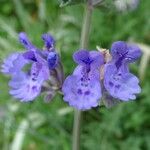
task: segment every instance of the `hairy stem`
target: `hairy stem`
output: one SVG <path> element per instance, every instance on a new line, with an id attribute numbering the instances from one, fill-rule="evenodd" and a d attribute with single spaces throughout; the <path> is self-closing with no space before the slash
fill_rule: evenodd
<path id="1" fill-rule="evenodd" d="M 87 0 L 87 3 L 85 8 L 85 12 L 83 24 L 82 29 L 81 36 L 81 40 L 80 47 L 84 49 L 85 48 L 87 48 L 89 39 L 90 28 L 92 13 L 93 5 L 92 7 L 92 2 L 91 0 Z M 81 124 L 82 116 L 81 118 L 82 112 L 78 110 L 75 110 L 74 115 L 74 119 L 73 134 L 73 143 L 72 150 L 79 150 L 80 148 L 80 132 Z"/>

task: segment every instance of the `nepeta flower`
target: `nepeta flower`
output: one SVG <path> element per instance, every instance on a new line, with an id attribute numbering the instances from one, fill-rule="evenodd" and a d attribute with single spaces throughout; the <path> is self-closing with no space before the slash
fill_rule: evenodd
<path id="1" fill-rule="evenodd" d="M 9 83 L 10 88 L 11 86 L 10 94 L 14 96 L 16 98 L 21 100 L 22 101 L 31 101 L 35 99 L 41 92 L 41 89 L 43 85 L 44 81 L 45 81 L 51 78 L 51 71 L 58 67 L 60 62 L 59 57 L 54 48 L 55 41 L 54 40 L 51 35 L 47 34 L 43 34 L 42 39 L 44 40 L 45 44 L 45 49 L 42 51 L 35 47 L 29 40 L 26 34 L 24 33 L 20 33 L 19 36 L 19 40 L 21 43 L 26 49 L 26 51 L 24 52 L 19 53 L 15 53 L 11 55 L 6 59 L 5 58 L 4 63 L 2 66 L 2 72 L 11 76 L 12 78 L 10 82 Z"/>
<path id="2" fill-rule="evenodd" d="M 133 62 L 137 60 L 141 55 L 141 51 L 140 50 L 137 46 L 128 44 L 124 43 L 126 42 L 119 41 L 118 42 L 114 42 L 111 48 L 111 50 L 112 60 L 106 64 L 104 70 L 105 70 L 104 77 L 104 85 L 106 89 L 112 97 L 125 101 L 132 100 L 136 98 L 136 94 L 140 93 L 141 90 L 138 84 L 139 84 L 139 82 L 138 78 L 129 72 L 128 64 Z"/>
<path id="3" fill-rule="evenodd" d="M 101 91 L 100 78 L 100 67 L 103 63 L 103 57 L 101 53 L 100 52 L 92 51 L 90 52 L 86 50 L 80 50 L 76 52 L 75 52 L 73 56 L 74 61 L 79 65 L 75 68 L 75 69 L 72 75 L 68 76 L 64 82 L 62 89 L 64 96 L 64 100 L 67 102 L 69 102 L 69 105 L 81 110 L 86 110 L 92 108 L 90 107 L 94 107 L 98 106 L 100 99 L 102 95 Z"/>

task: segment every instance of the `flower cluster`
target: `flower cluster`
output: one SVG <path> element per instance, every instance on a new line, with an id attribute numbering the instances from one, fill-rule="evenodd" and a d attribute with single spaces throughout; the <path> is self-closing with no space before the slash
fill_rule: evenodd
<path id="1" fill-rule="evenodd" d="M 45 92 L 45 100 L 51 100 L 57 91 L 61 90 L 64 96 L 64 101 L 68 102 L 70 106 L 72 106 L 80 110 L 87 110 L 97 106 L 101 104 L 102 100 L 107 107 L 114 104 L 118 101 L 127 101 L 136 99 L 136 95 L 141 91 L 138 78 L 129 71 L 129 64 L 135 62 L 141 55 L 141 51 L 136 45 L 128 44 L 122 41 L 114 42 L 109 53 L 109 51 L 90 51 L 83 49 L 77 51 L 73 54 L 73 58 L 77 65 L 77 66 L 71 75 L 70 75 L 64 80 L 63 70 L 60 58 L 58 54 L 55 49 L 55 41 L 51 35 L 47 34 L 43 34 L 42 38 L 44 42 L 44 49 L 42 50 L 39 49 L 32 44 L 25 33 L 19 33 L 19 40 L 26 50 L 25 52 L 19 52 L 12 54 L 4 60 L 2 67 L 2 72 L 11 76 L 11 79 L 9 83 L 10 88 L 10 93 L 13 97 L 25 102 L 34 100 L 40 93 Z"/>
<path id="2" fill-rule="evenodd" d="M 48 34 L 44 34 L 43 33 L 42 38 L 45 44 L 45 48 L 42 51 L 34 46 L 29 40 L 26 34 L 24 33 L 20 33 L 19 36 L 19 40 L 21 44 L 25 47 L 26 51 L 24 52 L 19 52 L 12 54 L 7 58 L 4 61 L 1 71 L 5 74 L 7 74 L 11 76 L 11 82 L 10 80 L 9 85 L 11 88 L 10 93 L 12 96 L 25 102 L 34 100 L 41 92 L 43 88 L 46 93 L 46 99 L 51 97 L 54 96 L 54 91 L 52 87 L 53 86 L 48 86 L 48 84 L 44 84 L 46 80 L 51 80 L 51 78 L 55 78 L 55 85 L 58 89 L 61 88 L 61 87 L 63 80 L 62 70 L 60 66 L 60 60 L 59 56 L 55 50 L 55 42 L 52 36 Z M 59 68 L 59 72 L 58 74 L 58 70 Z"/>
<path id="3" fill-rule="evenodd" d="M 106 51 L 102 52 L 92 51 L 90 52 L 86 50 L 80 50 L 76 52 L 73 57 L 75 62 L 79 64 L 73 73 L 73 74 L 66 78 L 65 82 L 64 82 L 62 90 L 64 94 L 64 100 L 68 102 L 72 106 L 78 109 L 82 110 L 86 110 L 99 105 L 101 101 L 101 97 L 105 98 L 103 103 L 109 106 L 117 102 L 117 100 L 125 101 L 137 99 L 136 98 L 135 94 L 139 94 L 141 90 L 138 84 L 139 82 L 138 78 L 129 72 L 128 64 L 133 62 L 138 59 L 141 55 L 141 51 L 137 46 L 133 45 L 129 45 L 121 41 L 113 43 L 111 50 L 111 56 Z M 104 86 L 99 86 L 102 84 Z"/>

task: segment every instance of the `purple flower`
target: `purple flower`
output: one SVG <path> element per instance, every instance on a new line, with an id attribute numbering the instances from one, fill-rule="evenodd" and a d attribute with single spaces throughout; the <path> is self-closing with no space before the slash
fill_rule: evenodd
<path id="1" fill-rule="evenodd" d="M 74 107 L 80 110 L 86 110 L 92 108 L 90 107 L 94 107 L 98 106 L 101 96 L 102 96 L 100 82 L 100 71 L 99 69 L 100 67 L 103 63 L 103 57 L 101 53 L 100 52 L 92 51 L 90 52 L 86 50 L 80 50 L 76 52 L 75 52 L 73 56 L 74 60 L 78 65 L 75 69 L 72 75 L 68 76 L 64 82 L 62 89 L 64 96 L 64 100 L 69 103 L 69 105 Z"/>
<path id="2" fill-rule="evenodd" d="M 41 92 L 44 82 L 50 78 L 51 78 L 51 71 L 52 71 L 59 65 L 60 61 L 59 57 L 54 48 L 54 40 L 51 35 L 47 34 L 43 34 L 42 39 L 44 40 L 45 46 L 45 50 L 41 51 L 32 44 L 29 40 L 26 34 L 22 32 L 22 33 L 19 34 L 19 40 L 21 43 L 26 49 L 26 51 L 21 53 L 15 53 L 11 55 L 6 59 L 5 58 L 1 71 L 5 74 L 9 74 L 12 78 L 10 82 L 9 83 L 10 88 L 11 86 L 10 94 L 14 96 L 16 98 L 21 100 L 22 101 L 31 101 L 35 99 Z"/>
<path id="3" fill-rule="evenodd" d="M 136 99 L 136 94 L 140 93 L 141 90 L 138 84 L 139 84 L 139 82 L 138 78 L 129 72 L 128 64 L 133 62 L 137 60 L 141 55 L 141 51 L 140 50 L 137 46 L 128 44 L 124 43 L 126 42 L 119 41 L 118 42 L 114 42 L 111 49 L 112 60 L 108 63 L 105 66 L 104 81 L 104 85 L 106 89 L 112 97 L 116 98 L 123 101 L 133 100 Z"/>

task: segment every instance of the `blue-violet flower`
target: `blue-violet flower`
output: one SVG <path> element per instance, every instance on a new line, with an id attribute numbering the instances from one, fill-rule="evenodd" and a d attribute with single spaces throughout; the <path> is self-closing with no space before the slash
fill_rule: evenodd
<path id="1" fill-rule="evenodd" d="M 55 44 L 55 42 L 52 36 L 48 34 L 43 34 L 42 37 L 45 43 L 45 47 L 43 51 L 42 51 L 34 46 L 29 40 L 26 34 L 22 32 L 22 33 L 19 34 L 19 40 L 26 50 L 25 52 L 19 52 L 12 54 L 7 58 L 4 61 L 1 71 L 5 74 L 7 74 L 11 76 L 11 80 L 9 83 L 10 88 L 11 86 L 10 94 L 14 96 L 16 98 L 21 100 L 22 101 L 31 101 L 35 99 L 41 92 L 42 87 L 44 82 L 45 81 L 51 78 L 51 72 L 60 65 L 59 64 L 60 60 L 58 55 L 54 48 Z"/>
<path id="2" fill-rule="evenodd" d="M 64 101 L 68 102 L 69 104 L 70 105 L 80 110 L 86 110 L 92 108 L 90 107 L 94 107 L 98 106 L 100 99 L 102 95 L 101 91 L 100 78 L 100 67 L 103 63 L 103 57 L 101 53 L 96 51 L 90 51 L 90 52 L 86 50 L 80 50 L 76 52 L 75 52 L 73 56 L 74 61 L 79 65 L 75 68 L 75 69 L 72 75 L 68 76 L 64 82 L 62 89 L 64 96 Z"/>
<path id="3" fill-rule="evenodd" d="M 126 44 L 126 43 L 122 41 L 118 41 L 113 43 L 111 48 L 111 52 L 112 60 L 106 64 L 105 63 L 104 72 L 104 86 L 111 96 L 117 99 L 124 101 L 132 100 L 136 99 L 136 94 L 140 93 L 141 89 L 139 85 L 139 81 L 137 77 L 129 72 L 129 68 L 128 67 L 129 63 L 135 62 L 141 55 L 141 51 L 140 50 L 137 46 L 130 44 Z"/>

